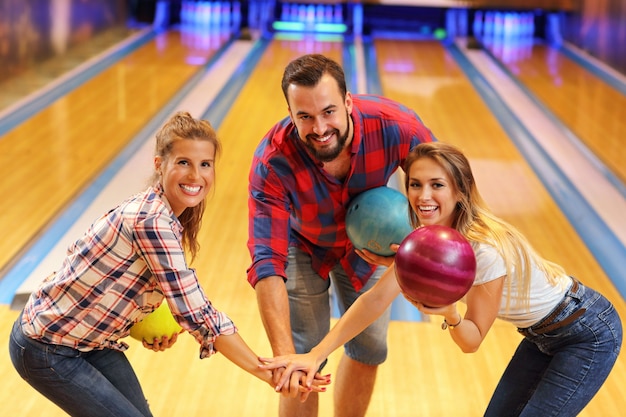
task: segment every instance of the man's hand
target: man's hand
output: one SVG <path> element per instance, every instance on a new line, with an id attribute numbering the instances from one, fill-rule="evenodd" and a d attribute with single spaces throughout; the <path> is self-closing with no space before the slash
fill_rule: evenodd
<path id="1" fill-rule="evenodd" d="M 299 397 L 301 402 L 305 402 L 311 392 L 326 392 L 326 387 L 324 386 L 331 384 L 330 374 L 323 376 L 318 373 L 316 373 L 311 384 L 307 380 L 307 373 L 300 371 L 292 371 L 288 378 L 284 373 L 286 369 L 282 367 L 273 369 L 273 379 L 275 383 L 275 390 L 286 397 L 293 398 Z M 282 384 L 276 382 L 280 380 L 287 380 L 287 382 Z"/>
<path id="2" fill-rule="evenodd" d="M 384 256 L 378 255 L 366 249 L 358 250 L 360 249 L 355 249 L 355 252 L 363 259 L 368 263 L 378 265 L 385 266 L 389 267 L 394 261 L 396 255 L 388 256 Z M 391 244 L 390 248 L 393 252 L 397 252 L 400 244 Z"/>

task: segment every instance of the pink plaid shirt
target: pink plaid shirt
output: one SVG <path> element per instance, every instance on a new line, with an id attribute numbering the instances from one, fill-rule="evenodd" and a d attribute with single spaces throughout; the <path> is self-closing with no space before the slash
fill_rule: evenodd
<path id="1" fill-rule="evenodd" d="M 60 270 L 49 276 L 31 296 L 24 309 L 22 321 L 24 331 L 29 337 L 47 343 L 68 346 L 83 351 L 106 348 L 126 350 L 128 345 L 118 340 L 128 335 L 131 327 L 159 306 L 166 299 L 175 318 L 201 344 L 200 358 L 207 357 L 214 353 L 213 344 L 217 336 L 232 334 L 238 330 L 225 314 L 214 309 L 199 284 L 195 271 L 188 267 L 181 243 L 182 226 L 172 212 L 159 187 L 151 188 L 130 198 L 95 221 L 85 234 L 68 248 L 67 256 Z"/>

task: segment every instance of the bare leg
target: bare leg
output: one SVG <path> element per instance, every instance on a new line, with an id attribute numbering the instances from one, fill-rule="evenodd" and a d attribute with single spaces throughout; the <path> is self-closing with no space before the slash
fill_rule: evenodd
<path id="1" fill-rule="evenodd" d="M 288 398 L 281 395 L 279 402 L 279 417 L 317 417 L 318 413 L 318 393 L 311 393 L 308 398 L 303 404 L 298 397 L 294 398 Z"/>
<path id="2" fill-rule="evenodd" d="M 334 391 L 334 417 L 364 417 L 368 408 L 372 393 L 374 388 L 378 366 L 367 365 L 353 360 L 348 357 L 344 354 L 341 359 L 337 370 Z"/>

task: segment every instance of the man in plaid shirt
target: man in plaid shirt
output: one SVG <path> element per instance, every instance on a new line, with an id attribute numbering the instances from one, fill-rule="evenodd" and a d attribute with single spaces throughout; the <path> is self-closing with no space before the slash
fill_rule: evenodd
<path id="1" fill-rule="evenodd" d="M 354 95 L 347 92 L 344 72 L 338 64 L 322 55 L 310 54 L 292 61 L 285 69 L 282 84 L 290 115 L 278 123 L 267 133 L 256 149 L 249 176 L 249 247 L 252 263 L 248 271 L 248 280 L 255 289 L 261 315 L 274 355 L 308 352 L 329 331 L 330 321 L 329 287 L 332 280 L 341 310 L 345 311 L 359 295 L 374 285 L 384 270 L 381 266 L 373 265 L 358 256 L 344 229 L 346 209 L 352 198 L 365 190 L 385 185 L 413 147 L 422 142 L 435 141 L 434 136 L 411 109 L 380 96 Z M 387 352 L 386 339 L 389 316 L 388 312 L 346 345 L 335 379 L 335 415 L 364 416 L 373 390 L 378 365 L 385 361 Z M 294 373 L 292 381 L 283 388 L 280 404 L 280 416 L 318 416 L 318 393 L 298 394 L 297 387 L 299 373 Z"/>

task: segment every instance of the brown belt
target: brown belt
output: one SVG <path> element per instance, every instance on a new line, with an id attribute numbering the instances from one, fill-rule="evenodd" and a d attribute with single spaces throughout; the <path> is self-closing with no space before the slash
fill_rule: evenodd
<path id="1" fill-rule="evenodd" d="M 565 326 L 572 323 L 586 312 L 586 308 L 580 308 L 564 319 L 558 322 L 543 326 L 536 329 L 531 327 L 532 332 L 536 334 L 544 334 L 551 331 Z M 556 309 L 547 317 L 543 321 L 549 323 L 553 320 L 566 308 L 569 303 L 569 298 L 567 295 Z M 576 293 L 578 290 L 579 282 L 574 278 L 572 286 L 568 292 Z"/>

